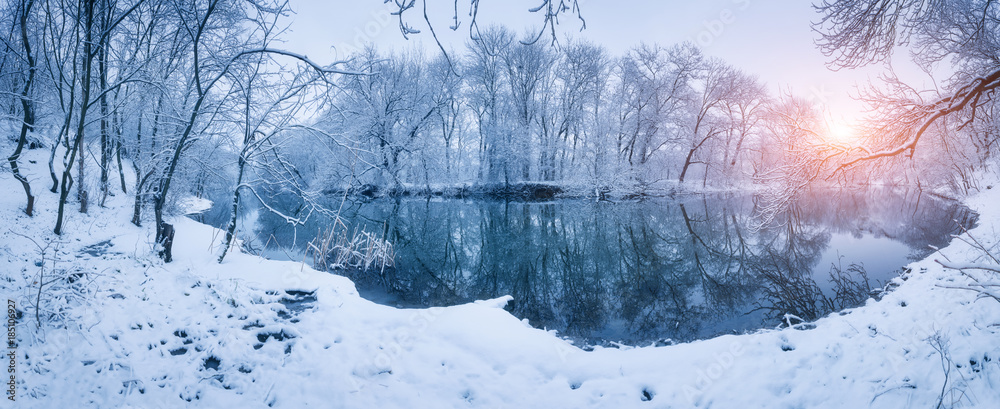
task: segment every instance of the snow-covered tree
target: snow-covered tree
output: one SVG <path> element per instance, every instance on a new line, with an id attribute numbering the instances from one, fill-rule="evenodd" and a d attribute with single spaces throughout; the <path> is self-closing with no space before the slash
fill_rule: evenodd
<path id="1" fill-rule="evenodd" d="M 21 113 L 19 134 L 14 152 L 7 158 L 15 179 L 19 181 L 24 190 L 26 198 L 25 213 L 29 216 L 33 215 L 34 199 L 28 179 L 19 170 L 19 159 L 28 141 L 29 132 L 33 132 L 35 127 L 35 106 L 33 88 L 35 84 L 38 66 L 37 52 L 32 50 L 35 39 L 29 35 L 29 31 L 35 31 L 34 27 L 29 30 L 29 24 L 35 4 L 35 0 L 24 0 L 7 4 L 5 8 L 13 8 L 8 15 L 14 17 L 7 23 L 11 26 L 9 33 L 19 33 L 16 37 L 4 40 L 8 48 L 2 53 L 1 72 L 17 73 L 13 75 L 4 75 L 3 79 L 12 90 L 12 95 L 16 95 L 17 103 L 10 103 L 9 108 L 10 112 L 15 112 L 19 103 Z M 19 44 L 21 49 L 16 52 L 9 48 L 11 44 Z"/>
<path id="2" fill-rule="evenodd" d="M 365 161 L 374 166 L 359 173 L 359 181 L 377 186 L 396 189 L 402 186 L 412 158 L 425 131 L 430 130 L 437 109 L 425 81 L 425 65 L 420 55 L 414 52 L 384 56 L 375 47 L 368 47 L 353 58 L 350 68 L 372 74 L 344 77 L 339 87 L 343 90 L 333 101 L 335 109 L 328 114 L 335 128 L 360 144 L 359 148 L 369 154 Z"/>
<path id="3" fill-rule="evenodd" d="M 509 174 L 514 147 L 509 128 L 509 91 L 502 54 L 514 41 L 513 34 L 507 29 L 497 26 L 493 26 L 483 31 L 474 39 L 468 43 L 468 59 L 466 77 L 468 84 L 468 100 L 475 119 L 479 135 L 480 180 L 490 183 L 509 181 Z"/>
<path id="4" fill-rule="evenodd" d="M 638 184 L 643 185 L 661 178 L 656 170 L 649 169 L 647 165 L 655 155 L 664 153 L 677 139 L 682 131 L 682 117 L 684 109 L 692 99 L 693 88 L 691 82 L 703 58 L 699 50 L 688 44 L 680 45 L 667 49 L 656 45 L 652 46 L 644 44 L 628 52 L 618 63 L 616 68 L 617 82 L 613 98 L 620 106 L 616 111 L 617 150 L 621 161 Z"/>
<path id="5" fill-rule="evenodd" d="M 1000 88 L 1000 7 L 994 0 L 949 1 L 933 2 L 911 0 L 825 0 L 815 7 L 823 18 L 814 27 L 823 35 L 818 45 L 829 56 L 833 67 L 857 67 L 869 64 L 889 61 L 897 46 L 909 46 L 913 52 L 914 61 L 930 73 L 938 63 L 948 63 L 955 70 L 940 92 L 899 93 L 897 88 L 888 88 L 892 96 L 876 107 L 876 117 L 905 125 L 888 128 L 881 132 L 871 134 L 864 149 L 859 149 L 855 156 L 841 165 L 841 169 L 878 159 L 900 155 L 908 152 L 912 155 L 925 134 L 932 131 L 936 125 L 951 121 L 946 126 L 960 131 L 977 122 L 994 122 L 995 89 Z"/>

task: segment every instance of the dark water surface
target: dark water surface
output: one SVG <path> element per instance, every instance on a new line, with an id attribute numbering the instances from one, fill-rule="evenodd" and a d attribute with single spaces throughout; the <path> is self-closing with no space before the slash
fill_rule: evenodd
<path id="1" fill-rule="evenodd" d="M 514 296 L 507 309 L 537 327 L 557 330 L 563 336 L 591 344 L 614 342 L 644 345 L 656 342 L 678 342 L 775 326 L 786 312 L 810 320 L 840 309 L 860 305 L 900 272 L 904 265 L 948 244 L 951 235 L 975 224 L 976 215 L 958 203 L 918 192 L 841 190 L 811 192 L 769 225 L 755 229 L 753 198 L 747 195 L 715 194 L 612 203 L 570 198 L 541 203 L 428 198 L 381 199 L 346 204 L 342 214 L 348 226 L 382 234 L 395 246 L 395 266 L 382 271 L 335 271 L 354 280 L 363 297 L 397 307 L 445 306 L 508 295 Z M 298 242 L 299 248 L 331 220 L 315 220 L 295 231 L 281 220 L 263 213 L 256 224 L 258 236 L 284 243 Z M 285 252 L 269 251 L 267 255 L 280 258 Z"/>

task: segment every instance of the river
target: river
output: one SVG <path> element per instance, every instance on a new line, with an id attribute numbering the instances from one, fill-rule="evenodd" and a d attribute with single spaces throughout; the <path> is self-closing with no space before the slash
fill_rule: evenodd
<path id="1" fill-rule="evenodd" d="M 755 217 L 755 199 L 749 194 L 702 194 L 619 202 L 573 199 L 527 202 L 438 198 L 384 198 L 345 203 L 340 215 L 349 229 L 363 229 L 388 239 L 394 245 L 394 265 L 388 269 L 334 270 L 354 280 L 361 295 L 376 302 L 402 308 L 446 306 L 509 295 L 514 299 L 506 309 L 534 326 L 554 331 L 583 345 L 622 343 L 632 345 L 667 344 L 777 326 L 788 313 L 807 321 L 866 302 L 902 271 L 905 265 L 947 245 L 952 235 L 974 225 L 977 216 L 962 204 L 925 193 L 890 189 L 826 190 L 807 192 L 769 225 L 759 226 Z M 263 213 L 254 224 L 258 244 L 271 241 L 263 254 L 273 258 L 302 258 L 306 242 L 333 223 L 329 218 L 313 217 L 307 225 L 293 228 L 277 217 Z M 294 243 L 294 249 L 276 249 L 272 243 Z"/>

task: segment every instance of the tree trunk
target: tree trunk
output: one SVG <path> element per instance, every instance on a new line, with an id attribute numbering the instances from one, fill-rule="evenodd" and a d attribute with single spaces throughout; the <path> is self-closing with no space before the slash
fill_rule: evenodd
<path id="1" fill-rule="evenodd" d="M 120 181 L 121 189 L 123 194 L 128 194 L 127 189 L 126 182 L 122 160 L 121 151 L 121 144 L 119 138 L 118 141 L 114 143 L 114 149 L 117 161 L 118 172 Z"/>
<path id="2" fill-rule="evenodd" d="M 679 177 L 679 183 L 683 183 L 685 179 L 688 170 L 691 164 L 693 155 L 696 152 L 697 148 L 691 148 L 689 152 L 686 157 L 681 173 Z"/>
<path id="3" fill-rule="evenodd" d="M 100 100 L 100 111 L 101 115 L 100 124 L 100 147 L 101 151 L 100 160 L 100 187 L 99 185 L 100 196 L 99 205 L 103 207 L 106 199 L 109 194 L 108 169 L 110 160 L 109 156 L 110 148 L 108 119 L 107 86 L 107 59 L 106 42 L 102 42 L 98 47 L 98 65 Z M 107 12 L 102 12 L 102 21 L 101 25 L 102 29 L 106 26 L 104 16 Z"/>
<path id="4" fill-rule="evenodd" d="M 78 152 L 78 171 L 77 194 L 80 206 L 78 211 L 81 213 L 87 213 L 88 209 L 88 192 L 86 188 L 85 177 L 85 168 L 86 150 L 84 140 L 84 128 L 83 123 L 82 119 L 79 128 L 79 133 L 76 142 L 75 153 Z M 81 110 L 81 115 L 83 115 L 83 110 Z"/>
<path id="5" fill-rule="evenodd" d="M 126 178 L 125 178 L 122 160 L 122 153 L 123 143 L 121 128 L 121 120 L 116 110 L 113 116 L 113 127 L 115 134 L 113 141 L 114 150 L 117 162 L 118 171 L 122 193 L 127 194 Z M 136 177 L 138 177 L 137 173 Z"/>
<path id="6" fill-rule="evenodd" d="M 136 226 L 141 226 L 141 208 L 142 202 L 140 190 L 136 190 L 134 203 L 133 216 L 130 222 Z"/>
<path id="7" fill-rule="evenodd" d="M 54 160 L 58 146 L 62 143 L 68 146 L 68 134 L 71 123 L 74 110 L 74 103 L 69 103 L 63 124 L 57 137 L 52 146 L 50 153 L 49 163 L 48 163 L 50 174 L 53 184 L 50 190 L 53 193 L 57 193 L 59 186 L 59 178 L 58 178 L 54 168 Z M 70 89 L 69 101 L 73 101 L 75 98 L 75 82 Z"/>
<path id="8" fill-rule="evenodd" d="M 240 184 L 241 186 L 246 161 L 242 154 L 239 160 L 239 168 L 236 187 L 234 190 L 230 219 L 226 229 L 226 234 L 221 255 L 217 261 L 221 264 L 235 239 L 235 232 L 238 219 L 238 211 L 240 203 Z"/>
<path id="9" fill-rule="evenodd" d="M 93 14 L 94 0 L 86 0 L 84 4 L 85 23 L 84 28 L 86 32 L 84 41 L 83 76 L 81 95 L 82 101 L 75 140 L 69 150 L 69 157 L 62 175 L 60 197 L 57 214 L 57 221 L 53 233 L 61 235 L 66 201 L 73 183 L 71 174 L 73 162 L 79 153 L 81 156 L 81 164 L 79 185 L 83 185 L 82 156 L 80 150 L 83 144 L 83 138 L 90 95 L 91 70 L 93 55 L 91 48 L 92 40 Z M 81 210 L 86 210 L 86 193 L 80 188 Z"/>
<path id="10" fill-rule="evenodd" d="M 222 253 L 219 257 L 220 264 L 229 252 L 229 248 L 233 243 L 236 238 L 236 222 L 239 215 L 240 203 L 240 186 L 243 182 L 243 171 L 246 167 L 247 161 L 247 147 L 251 142 L 249 137 L 244 137 L 244 149 L 240 153 L 240 157 L 238 165 L 239 170 L 236 176 L 236 187 L 233 191 L 233 204 L 232 213 L 229 217 L 229 223 L 226 227 L 226 239 L 222 244 Z"/>
<path id="11" fill-rule="evenodd" d="M 166 223 L 161 223 L 158 227 L 158 236 L 156 240 L 159 246 L 158 255 L 163 260 L 168 263 L 172 261 L 172 244 L 175 232 L 173 225 Z"/>
<path id="12" fill-rule="evenodd" d="M 18 163 L 21 154 L 25 145 L 28 131 L 34 131 L 34 117 L 33 104 L 29 97 L 35 74 L 35 61 L 32 54 L 26 26 L 29 13 L 33 5 L 33 0 L 28 0 L 20 17 L 21 37 L 28 66 L 28 75 L 20 96 L 23 113 L 23 120 L 17 146 L 15 150 L 8 160 L 15 178 L 21 183 L 26 195 L 26 203 L 25 213 L 32 217 L 34 201 L 34 197 L 31 192 L 30 184 L 26 177 L 20 173 Z"/>
<path id="13" fill-rule="evenodd" d="M 142 176 L 138 162 L 142 156 L 142 116 L 140 115 L 137 126 L 136 141 L 136 147 L 134 151 L 132 164 L 136 179 L 134 211 L 132 221 L 135 226 L 141 226 L 141 217 L 142 203 L 144 196 L 144 188 L 146 183 L 152 175 L 152 171 Z M 158 98 L 155 112 L 153 117 L 151 134 L 149 138 L 151 147 L 151 152 L 155 152 L 156 146 L 156 139 L 158 132 L 158 123 L 164 98 L 162 92 Z"/>

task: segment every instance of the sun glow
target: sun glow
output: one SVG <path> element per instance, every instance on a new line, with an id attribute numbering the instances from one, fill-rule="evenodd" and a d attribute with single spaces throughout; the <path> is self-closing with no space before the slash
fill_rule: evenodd
<path id="1" fill-rule="evenodd" d="M 827 137 L 829 142 L 844 145 L 853 145 L 857 143 L 858 139 L 858 133 L 853 125 L 843 120 L 834 120 L 829 122 L 828 126 Z"/>

